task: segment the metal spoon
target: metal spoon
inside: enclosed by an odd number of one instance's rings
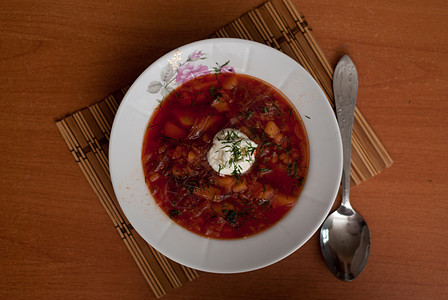
[[[358,85],[358,78],[356,68],[349,57],[346,55],[341,58],[336,67],[333,82],[333,87],[335,99],[336,112],[342,139],[343,153],[342,194],[342,201],[340,207],[328,217],[321,227],[320,236],[320,241],[321,249],[325,262],[332,273],[339,279],[343,281],[350,281],[356,278],[360,274],[367,262],[370,250],[370,231],[365,221],[352,207],[349,200],[350,178],[351,144],[353,123]]]

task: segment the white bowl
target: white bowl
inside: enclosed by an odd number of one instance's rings
[[[111,133],[109,155],[111,177],[114,190],[123,211],[134,228],[149,244],[162,254],[179,263],[199,270],[218,273],[235,273],[259,269],[281,260],[302,246],[319,228],[332,206],[339,187],[342,170],[342,146],[337,122],[332,109],[325,95],[313,78],[295,61],[286,55],[270,47],[259,43],[237,39],[210,39],[192,43],[181,47],[163,56],[146,69],[130,88],[123,100],[117,112]],[[176,79],[184,80],[189,78],[177,74],[178,65],[182,64],[182,70],[193,66],[197,71],[202,65],[211,69],[228,61],[228,66],[233,67],[236,73],[248,74],[264,80],[282,91],[296,107],[305,125],[309,140],[310,154],[309,169],[307,179],[298,201],[288,214],[276,224],[267,230],[247,238],[227,240],[209,239],[191,232],[176,224],[158,207],[145,182],[141,159],[142,143],[149,118],[163,96],[176,86]]]

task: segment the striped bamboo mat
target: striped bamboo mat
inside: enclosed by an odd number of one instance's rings
[[[114,194],[110,178],[107,152],[111,128],[116,111],[127,90],[123,88],[104,99],[59,120],[56,124],[76,161],[99,199],[156,297],[161,297],[171,290],[177,288],[199,276],[198,271],[178,264],[158,253],[141,238],[126,218],[121,209]],[[333,106],[332,82],[333,70],[312,35],[306,21],[289,0],[272,0],[251,11],[214,33],[211,37],[229,37],[246,39],[264,43],[290,56],[300,63],[317,80]],[[358,109],[355,116],[352,157],[352,184],[358,184],[374,176],[392,164],[391,158]]]

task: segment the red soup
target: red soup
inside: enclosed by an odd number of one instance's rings
[[[276,89],[263,81],[247,75],[229,73],[204,75],[184,83],[167,96],[152,115],[145,134],[142,152],[142,161],[148,187],[160,208],[178,224],[191,231],[206,237],[223,239],[240,238],[258,233],[268,228],[280,220],[295,204],[303,187],[308,169],[309,157],[308,141],[302,121],[291,103]],[[242,151],[238,147],[238,139],[233,144],[219,148],[227,152],[234,169],[231,174],[225,175],[213,168],[207,155],[216,140],[215,135],[224,129],[231,129],[244,134],[254,143],[251,149],[252,159],[247,159],[251,164],[247,171],[241,172],[242,168],[235,162],[243,158]]]

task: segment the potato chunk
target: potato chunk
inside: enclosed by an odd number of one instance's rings
[[[277,125],[273,121],[269,121],[266,125],[264,131],[270,138],[274,138],[280,131]]]
[[[195,119],[195,115],[194,117],[191,112],[187,111],[177,110],[172,113],[177,117],[177,118],[180,124],[181,124],[184,126],[189,128],[190,127],[194,124]]]
[[[233,177],[229,176],[217,176],[215,179],[215,184],[223,189],[227,192],[230,192],[235,183],[235,179]]]
[[[234,75],[236,74],[226,74],[222,76],[220,80],[221,84],[224,89],[229,90],[236,86],[237,84],[237,77]]]
[[[274,196],[273,201],[273,208],[278,207],[286,205],[292,205],[296,198],[294,196],[281,193],[278,193]]]
[[[230,110],[230,108],[227,102],[225,102],[219,99],[216,99],[212,104],[212,106],[217,110],[215,111],[221,112],[225,112]]]
[[[164,129],[165,135],[169,137],[174,139],[178,139],[184,137],[186,133],[183,129],[173,123],[169,121],[168,120],[165,124]]]
[[[248,187],[245,180],[241,180],[243,181],[240,181],[232,188],[233,192],[238,193],[238,192],[242,192],[246,190],[247,190]]]
[[[217,201],[222,198],[222,194],[220,189],[216,187],[212,186],[210,186],[206,188],[199,188],[195,189],[193,193],[197,196],[211,201]]]

